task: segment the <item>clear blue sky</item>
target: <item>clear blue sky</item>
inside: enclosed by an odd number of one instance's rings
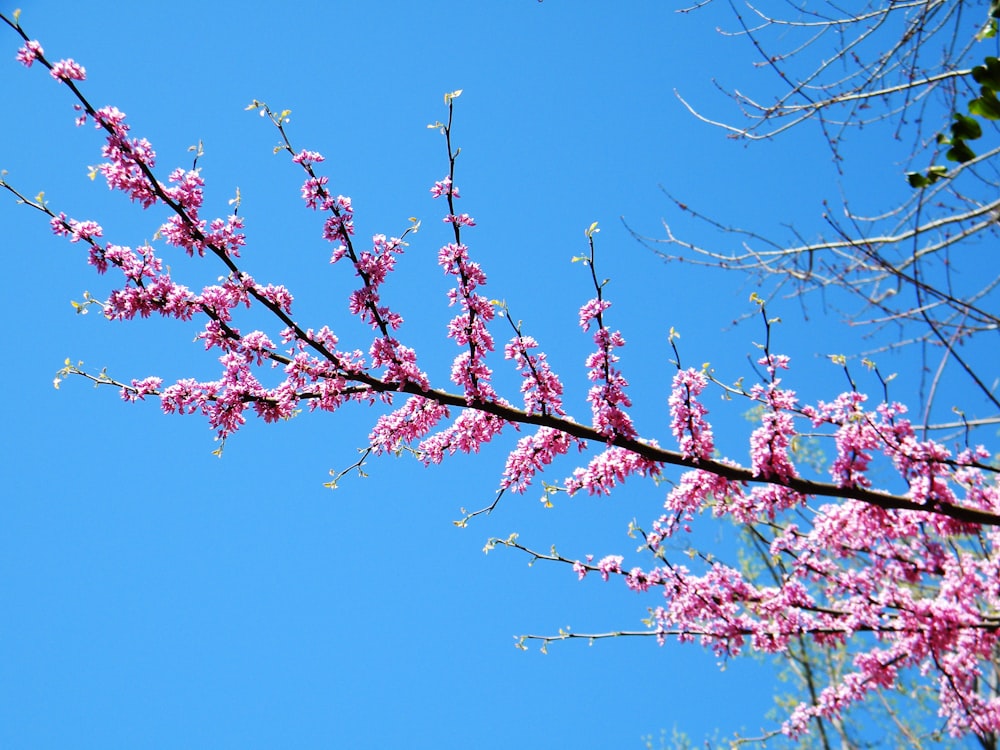
[[[573,555],[632,552],[628,521],[654,518],[665,490],[638,483],[610,499],[575,498],[544,511],[535,493],[506,498],[494,515],[456,530],[459,508],[489,504],[510,442],[427,471],[404,459],[373,462],[367,479],[345,479],[335,494],[321,487],[329,471],[352,463],[374,417],[366,410],[310,415],[274,427],[251,422],[216,459],[211,432],[201,418],[165,418],[154,404],[127,407],[114,392],[71,381],[56,392],[51,378],[67,356],[118,377],[214,377],[215,361],[190,341],[196,329],[158,320],[119,325],[73,313],[69,300],[107,293],[109,280],[94,276],[79,247],[53,237],[39,216],[2,198],[6,325],[0,557],[0,747],[640,748],[640,737],[677,726],[693,737],[766,727],[768,671],[748,661],[721,670],[698,647],[657,646],[650,640],[558,644],[546,655],[513,649],[516,634],[636,628],[655,601],[504,552],[482,555],[485,539],[518,531],[529,545]],[[330,267],[318,220],[298,200],[299,170],[271,152],[275,131],[244,108],[253,98],[290,110],[294,144],[324,152],[333,190],[353,197],[359,236],[401,233],[411,215],[425,222],[388,291],[433,377],[443,384],[454,346],[443,343],[448,311],[435,250],[448,237],[428,188],[447,171],[443,139],[425,126],[444,115],[442,93],[460,88],[455,127],[462,206],[480,222],[466,240],[490,276],[489,295],[505,298],[569,384],[570,412],[586,416],[584,358],[591,342],[576,329],[576,308],[591,295],[586,273],[569,259],[585,249],[584,228],[600,221],[598,274],[610,278],[611,320],[629,339],[622,363],[634,386],[640,430],[667,443],[668,328],[678,328],[687,364],[711,361],[729,381],[745,374],[759,328],[729,324],[749,309],[743,280],[661,262],[629,237],[618,217],[653,235],[670,209],[658,186],[739,224],[815,226],[822,196],[836,190],[822,150],[797,139],[747,149],[689,117],[672,92],[725,111],[711,79],[774,84],[751,66],[751,50],[714,33],[724,8],[681,17],[665,2],[340,2],[176,2],[169,3],[25,2],[21,22],[51,58],[73,57],[89,71],[84,89],[95,105],[116,104],[158,151],[161,174],[191,161],[186,147],[203,140],[208,212],[223,215],[238,185],[249,238],[244,265],[258,281],[288,284],[302,322],[330,326],[362,348],[365,332],[346,313],[347,269]],[[133,245],[149,238],[164,216],[143,213],[85,176],[100,159],[98,133],[74,127],[70,98],[42,69],[25,70],[13,60],[19,41],[0,31],[0,167],[28,195],[43,190],[54,210],[103,222],[108,240]],[[857,351],[866,345],[826,317],[802,325],[792,306],[775,348],[795,355],[804,391],[833,397],[843,377],[815,355]],[[742,460],[746,421],[720,405],[725,444]],[[222,272],[175,260],[195,285]],[[899,179],[890,163],[872,185]]]

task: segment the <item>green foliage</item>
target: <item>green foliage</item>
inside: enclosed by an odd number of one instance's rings
[[[983,129],[976,117],[991,121],[1000,120],[1000,101],[997,97],[997,93],[1000,89],[1000,59],[990,56],[985,58],[984,63],[972,69],[971,74],[973,78],[979,85],[979,96],[968,103],[969,116],[959,113],[954,113],[949,135],[942,133],[937,136],[938,143],[949,147],[945,153],[946,160],[963,164],[976,158],[976,153],[969,143],[982,137]],[[928,187],[947,175],[947,168],[940,165],[933,165],[924,172],[911,172],[906,175],[910,186],[918,189]],[[995,29],[995,19],[990,19],[993,24]]]
[[[978,122],[971,117],[957,113],[952,116],[955,121],[950,127],[951,137],[947,138],[942,133],[938,137],[938,143],[951,146],[946,153],[946,158],[950,161],[965,163],[975,158],[976,154],[966,142],[982,138],[982,129]]]
[[[923,188],[933,184],[947,175],[947,167],[939,165],[934,165],[927,169],[927,173],[913,172],[907,173],[907,179],[911,187],[918,188]]]
[[[1000,102],[997,98],[996,93],[1000,88],[1000,60],[995,57],[987,57],[983,65],[975,67],[972,71],[972,75],[975,81],[980,84],[980,97],[971,101],[969,105],[970,112],[980,117],[991,120],[1000,120]]]

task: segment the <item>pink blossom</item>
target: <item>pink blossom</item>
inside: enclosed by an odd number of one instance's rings
[[[552,413],[558,415],[564,414],[562,403],[563,385],[557,376],[550,370],[545,353],[531,353],[539,346],[533,337],[518,335],[505,345],[504,352],[505,359],[513,359],[522,376],[521,392],[524,397],[525,409],[528,413]]]
[[[57,80],[74,80],[81,81],[85,80],[86,74],[85,69],[80,65],[71,59],[65,59],[54,63],[50,71],[50,75]],[[40,53],[40,47],[35,52]]]
[[[411,444],[427,435],[437,424],[449,414],[447,407],[435,401],[418,396],[411,396],[404,406],[389,414],[379,417],[369,436],[369,442],[377,453],[393,453],[401,446]]]
[[[209,225],[205,240],[206,244],[220,251],[228,257],[239,257],[241,248],[246,245],[246,236],[242,231],[244,224],[243,218],[235,215],[231,215],[224,220],[220,218],[213,219]]]
[[[265,299],[276,306],[278,309],[287,314],[291,314],[291,307],[293,300],[291,293],[283,286],[279,285],[268,284],[266,287],[256,286],[256,292]]]
[[[786,412],[765,412],[761,418],[762,424],[751,433],[750,444],[751,467],[755,474],[764,478],[788,479],[798,475],[790,456],[791,439],[795,434],[792,416]]]
[[[301,194],[303,199],[308,207],[313,209],[317,209],[323,199],[327,196],[326,185],[328,182],[328,177],[323,176],[319,177],[310,177],[306,179],[301,188]]]
[[[70,220],[70,242],[88,241],[94,238],[103,236],[103,230],[100,225],[95,222],[90,220],[78,222],[74,220]]]
[[[535,474],[551,463],[559,455],[566,454],[573,443],[582,444],[567,434],[550,427],[541,427],[535,434],[522,437],[508,456],[500,486],[504,489],[510,489],[519,494],[525,492]]]
[[[139,380],[133,379],[131,382],[131,387],[122,388],[121,394],[123,400],[133,402],[137,400],[144,400],[145,395],[155,395],[162,384],[162,378],[153,376]]]
[[[476,226],[476,222],[467,212],[459,215],[449,214],[442,219],[443,222],[452,224],[456,226],[465,226],[472,227]]]
[[[189,414],[204,411],[221,386],[218,382],[200,383],[192,379],[182,379],[165,389],[161,394],[161,405],[165,414]]]
[[[197,214],[203,203],[203,194],[204,182],[199,170],[184,170],[179,168],[172,171],[169,176],[170,186],[165,188],[164,192],[192,219],[197,219]]]
[[[275,345],[265,333],[261,331],[253,331],[243,335],[240,341],[241,350],[251,359],[255,360],[258,365],[262,363],[265,359],[269,359],[270,354],[274,351]]]
[[[455,278],[455,285],[448,293],[450,305],[458,304],[461,310],[448,324],[448,337],[467,349],[455,358],[452,365],[452,381],[463,387],[469,403],[494,400],[494,394],[489,382],[493,372],[485,363],[485,355],[494,349],[494,340],[487,328],[487,323],[494,318],[495,312],[489,300],[475,290],[486,283],[486,276],[479,265],[471,260],[466,245],[457,243],[450,243],[439,249],[438,262],[445,272]]]
[[[371,367],[375,368],[386,367],[383,377],[384,382],[395,383],[402,385],[410,383],[418,385],[422,389],[427,391],[430,387],[430,383],[426,374],[419,369],[416,364],[416,354],[414,350],[403,345],[394,338],[386,336],[374,340],[370,349]]]
[[[253,408],[257,415],[267,423],[272,423],[281,420],[286,420],[294,416],[299,401],[298,396],[292,387],[286,382],[274,389],[265,391],[261,396],[253,401]]]
[[[30,68],[36,59],[44,54],[43,48],[37,40],[32,40],[25,43],[18,51],[15,58],[26,67]]]
[[[713,432],[705,419],[708,409],[696,399],[707,385],[707,379],[704,374],[691,369],[679,371],[674,377],[671,395],[668,401],[672,418],[671,429],[678,442],[682,455],[698,459],[711,458],[714,448]]]
[[[452,185],[452,180],[450,176],[436,182],[430,190],[433,198],[437,198],[446,195],[456,198],[460,197],[458,188]]]
[[[323,236],[327,241],[336,242],[346,242],[354,233],[353,213],[351,212],[350,199],[338,195],[336,202],[338,212],[331,215],[326,219],[323,229]]]
[[[503,419],[479,410],[471,409],[463,409],[452,424],[443,430],[425,439],[417,446],[425,464],[436,464],[441,462],[446,455],[451,455],[457,452],[470,453],[478,453],[483,444],[490,442],[492,438],[499,434],[508,423]]]
[[[314,163],[324,162],[325,158],[320,153],[313,151],[301,150],[291,159],[295,163],[300,164],[304,167],[307,167]]]
[[[611,301],[594,298],[581,307],[579,313],[579,324],[584,331],[588,331],[592,321],[598,320],[602,313],[611,307]]]
[[[592,495],[607,495],[617,485],[623,482],[629,475],[650,476],[658,476],[662,469],[661,465],[634,452],[618,447],[610,447],[592,459],[585,468],[577,468],[571,477],[565,480],[566,491],[571,495],[581,490],[585,490]]]
[[[664,507],[686,519],[691,520],[696,512],[709,503],[715,504],[718,516],[729,510],[724,502],[737,500],[743,495],[742,488],[737,484],[714,473],[700,470],[684,472],[679,483],[668,493]],[[672,535],[675,524],[667,522],[667,518],[660,518],[664,531],[663,536]]]
[[[785,370],[789,369],[790,358],[786,355],[774,354],[769,354],[762,357],[757,360],[758,364],[765,366],[773,379],[778,369]]]
[[[619,555],[607,555],[598,562],[597,567],[604,581],[608,581],[610,573],[621,573],[621,564],[624,558]]]

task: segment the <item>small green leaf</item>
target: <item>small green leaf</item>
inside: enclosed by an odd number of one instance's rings
[[[974,151],[966,144],[964,140],[959,139],[955,139],[945,155],[948,160],[960,163],[965,163],[974,159],[976,155]]]
[[[978,122],[974,119],[958,113],[954,115],[955,122],[951,126],[952,135],[954,139],[974,140],[982,137],[982,129]]]
[[[1000,59],[991,56],[985,58],[984,65],[977,66],[972,69],[972,77],[981,85],[987,87],[995,91],[1000,89]]]
[[[911,187],[918,189],[928,187],[947,175],[947,168],[941,165],[933,165],[928,169],[926,174],[918,172],[911,172],[906,174],[907,180]]]
[[[1000,120],[1000,102],[997,98],[996,93],[990,88],[983,86],[981,90],[982,95],[978,98],[971,101],[969,105],[969,111],[971,113],[990,120]]]

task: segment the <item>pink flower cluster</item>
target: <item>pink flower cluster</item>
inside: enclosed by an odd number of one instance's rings
[[[820,644],[839,644],[865,631],[878,633],[877,645],[856,646],[853,670],[820,692],[817,703],[799,705],[782,728],[791,737],[806,732],[813,717],[835,718],[873,691],[894,688],[904,669],[936,674],[940,707],[952,736],[1000,730],[1000,699],[980,690],[983,665],[990,663],[1000,644],[1000,621],[994,616],[1000,603],[1000,562],[992,551],[1000,541],[1000,525],[984,528],[931,512],[884,509],[862,501],[844,500],[814,508],[811,528],[802,528],[802,517],[784,515],[805,499],[781,484],[769,483],[747,492],[741,484],[701,469],[685,473],[668,495],[664,512],[644,534],[645,546],[653,555],[662,555],[662,541],[689,526],[706,506],[772,535],[769,553],[783,572],[779,585],[763,586],[723,563],[707,561],[703,573],[672,563],[645,570],[603,562],[602,574],[619,574],[633,591],[659,590],[665,602],[654,610],[653,629],[662,643],[669,632],[683,640],[697,640],[723,656],[737,655],[747,646],[762,652],[784,652],[792,638],[805,636]],[[917,440],[900,404],[881,404],[873,411],[864,410],[865,399],[852,391],[831,402],[798,409],[794,393],[780,387],[772,371],[772,382],[750,392],[764,407],[763,423],[751,436],[753,473],[783,480],[799,477],[789,457],[796,412],[808,416],[814,427],[828,426],[838,453],[830,472],[842,487],[867,487],[876,450],[888,458],[910,487],[910,497],[931,509],[958,504],[1000,514],[1000,484],[984,472],[987,452],[981,447],[954,454],[932,441]],[[674,432],[685,456],[695,455],[685,447],[707,428],[704,410],[691,407],[705,383],[689,370],[676,376],[672,398]],[[581,578],[591,566],[576,560],[572,566]]]
[[[629,476],[635,474],[641,476],[659,476],[663,467],[658,463],[627,449],[616,447],[610,447],[593,458],[586,467],[577,468],[571,477],[567,478],[564,483],[567,492],[571,495],[583,490],[592,495],[608,495],[615,486],[623,482]]]
[[[575,443],[582,451],[584,444],[561,431],[550,427],[541,427],[535,434],[522,437],[508,457],[500,485],[502,489],[510,489],[515,492],[522,493],[526,491],[533,477],[551,463],[558,455],[567,454],[569,450]]]
[[[324,176],[317,176],[312,168],[314,164],[326,161],[323,155],[315,151],[301,150],[293,155],[292,162],[301,165],[308,175],[301,188],[302,197],[308,208],[328,213],[322,232],[324,239],[335,244],[330,261],[334,265],[346,257],[352,262],[356,275],[362,280],[362,286],[351,293],[348,302],[350,312],[383,334],[372,342],[369,351],[372,368],[384,368],[382,381],[399,385],[414,384],[426,391],[430,386],[427,376],[417,365],[416,352],[403,344],[391,333],[402,325],[403,317],[381,302],[381,287],[395,269],[396,259],[405,251],[405,243],[399,238],[387,238],[383,233],[372,236],[372,249],[357,253],[352,239],[355,233],[353,204],[349,197],[341,195],[333,196],[328,189],[329,179]]]
[[[85,69],[80,65],[71,59],[64,59],[53,64],[50,73],[52,77],[58,80],[72,80],[81,81],[85,80],[86,74]]]
[[[50,66],[50,76],[56,80],[71,81],[69,80],[82,81],[86,78],[85,69],[72,59],[63,59]],[[38,40],[29,40],[16,52],[16,59],[26,67],[30,68],[36,60],[41,58],[47,67],[48,63],[44,61],[44,52]]]
[[[402,407],[389,414],[379,417],[369,436],[370,445],[379,453],[395,453],[402,447],[419,441],[431,432],[441,421],[450,415],[447,407],[434,400],[418,396],[411,396]]]
[[[486,354],[494,350],[494,340],[486,325],[494,318],[494,310],[489,300],[475,290],[486,283],[486,276],[479,265],[470,259],[467,248],[464,244],[448,243],[439,250],[438,262],[445,272],[455,278],[456,284],[448,293],[449,305],[459,305],[461,312],[450,321],[447,334],[457,345],[467,347],[466,351],[455,358],[452,369],[452,381],[463,388],[469,403],[494,400],[495,393],[489,382],[492,372],[485,362]]]
[[[443,179],[435,182],[430,191],[432,196],[435,198],[446,196],[444,197],[461,198],[458,188],[452,184],[452,178],[448,176]]]
[[[794,392],[780,387],[781,379],[776,377],[777,369],[788,369],[789,357],[769,354],[758,360],[758,364],[765,365],[771,377],[769,384],[753,384],[749,397],[762,404],[761,426],[754,430],[750,438],[751,454],[751,467],[755,474],[767,478],[789,479],[798,475],[790,456],[791,440],[796,433],[792,415],[797,405],[797,400]]]
[[[26,67],[30,68],[36,59],[44,55],[43,49],[37,40],[32,40],[27,42],[16,52],[16,59]]]
[[[309,167],[316,163],[324,162],[326,158],[316,151],[300,150],[292,159],[293,163],[299,164],[305,167]]]
[[[129,127],[125,122],[125,115],[115,107],[105,107],[95,111],[94,119],[96,127],[103,129],[108,133],[106,144],[102,150],[102,155],[107,161],[98,166],[98,170],[105,178],[109,189],[121,191],[146,209],[159,200],[157,193],[159,185],[150,179],[156,160],[156,155],[147,139],[132,139],[128,137]],[[86,119],[85,114],[77,122],[81,125]]]
[[[638,436],[631,419],[625,410],[633,404],[624,390],[629,384],[615,364],[620,358],[613,352],[626,344],[620,332],[604,327],[603,314],[612,304],[598,297],[586,302],[579,311],[580,326],[585,331],[589,331],[591,325],[596,323],[596,330],[592,338],[598,349],[587,357],[588,378],[595,384],[589,390],[587,399],[591,406],[594,428],[609,438],[621,437],[630,439]]]
[[[672,391],[668,401],[672,420],[671,429],[683,456],[698,459],[706,459],[711,457],[714,450],[714,440],[711,428],[704,418],[709,411],[698,399],[708,383],[704,373],[690,369],[680,371],[674,376]]]
[[[126,320],[136,317],[148,317],[156,312],[168,317],[186,320],[191,318],[197,307],[197,302],[185,286],[174,283],[168,274],[163,272],[163,264],[149,245],[134,249],[109,243],[101,245],[96,240],[103,236],[103,228],[94,221],[75,221],[61,213],[52,217],[50,224],[55,235],[69,236],[71,242],[85,242],[89,247],[88,260],[101,275],[111,267],[118,267],[125,279],[125,286],[112,292],[104,306],[105,315],[110,319]]]
[[[532,337],[517,335],[504,347],[504,355],[506,359],[514,361],[522,377],[521,392],[524,399],[525,409],[529,414],[546,414],[565,415],[562,404],[563,385],[557,376],[551,371],[545,354],[541,352],[535,353],[531,351],[538,348],[538,342]]]

